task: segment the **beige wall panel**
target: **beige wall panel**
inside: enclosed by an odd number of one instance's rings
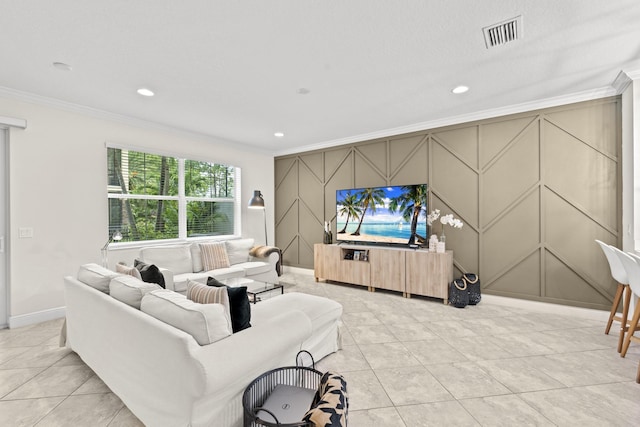
[[[618,178],[616,162],[605,156],[553,125],[545,123],[544,132],[548,142],[544,146],[545,158],[545,184],[556,192],[585,209],[598,220],[615,230],[619,216],[618,211],[616,183]]]
[[[289,172],[291,168],[296,164],[297,160],[294,156],[290,158],[284,158],[276,159],[274,163],[274,174],[275,182],[276,188]]]
[[[386,185],[386,181],[384,171],[379,171],[365,160],[359,152],[354,153],[355,159],[355,187],[360,188],[379,186]]]
[[[594,239],[620,245],[620,167],[617,158],[620,147],[620,96],[413,133],[283,157],[275,159],[276,197],[276,244],[283,248],[285,265],[312,268],[312,243],[322,242],[322,221],[331,220],[335,237],[335,193],[337,189],[390,184],[396,185],[428,183],[430,191],[428,211],[438,208],[463,220],[466,225],[461,229],[446,229],[447,248],[454,251],[455,277],[464,271],[479,273],[485,293],[605,309],[609,309],[615,287],[605,259]],[[431,233],[441,234],[438,223]]]
[[[511,268],[520,260],[532,253],[539,245],[540,229],[539,200],[537,190],[525,198],[485,231],[481,249],[483,254],[482,258],[483,262],[482,274],[485,279],[492,280],[505,269]]]
[[[472,167],[474,168],[478,168],[478,127],[471,125],[459,129],[455,129],[442,132],[437,132],[433,134],[439,141]]]
[[[618,103],[602,103],[585,107],[579,104],[574,108],[562,111],[550,112],[545,115],[551,121],[577,138],[613,157],[617,157],[617,123],[616,118]]]
[[[310,154],[300,155],[299,158],[300,162],[315,176],[318,182],[322,182],[324,179],[324,166],[323,157],[324,157],[322,153],[314,153]]]
[[[611,301],[586,282],[571,269],[564,264],[552,254],[547,252],[545,257],[546,273],[545,281],[546,285],[545,297],[552,299],[565,304],[574,305],[579,305],[592,308],[607,310],[611,308]]]
[[[480,156],[482,169],[488,163],[515,138],[529,126],[535,120],[537,116],[529,116],[522,118],[516,118],[508,120],[503,120],[493,123],[484,124],[480,126]]]
[[[418,136],[404,137],[395,137],[389,141],[389,165],[391,174],[394,174],[408,158],[412,156],[414,151],[420,146],[425,147],[425,135],[416,135]],[[424,160],[426,163],[426,156]]]
[[[291,168],[289,162],[284,162],[287,168],[287,172],[276,185],[275,202],[275,212],[276,224],[297,200],[298,194],[299,177],[297,163],[296,161]],[[278,170],[281,162],[276,162],[276,170]]]
[[[366,144],[355,147],[356,153],[367,160],[384,175],[387,169],[387,141],[379,141],[372,143]]]
[[[299,184],[298,195],[303,204],[308,207],[311,211],[315,213],[322,223],[324,219],[324,201],[322,197],[317,197],[323,193],[323,184],[318,181],[318,177],[306,168],[305,164],[300,164],[299,171]]]
[[[336,170],[340,169],[342,170],[346,167],[351,167],[353,151],[351,148],[345,148],[341,149],[335,149],[327,150],[324,154],[324,177],[325,181],[329,180]]]
[[[298,237],[299,233],[298,228],[298,203],[296,201],[278,223],[276,229],[276,244],[283,252],[283,259],[290,265],[298,265]]]
[[[418,144],[403,162],[401,167],[390,170],[392,177],[389,184],[395,185],[428,184],[428,147],[426,143]],[[390,146],[390,154],[392,157],[397,146],[393,141]]]
[[[547,247],[567,264],[574,267],[584,276],[594,279],[609,295],[614,295],[616,286],[611,278],[607,262],[599,245],[595,244],[595,239],[606,239],[607,232],[595,222],[552,192],[547,190],[545,194],[545,215],[547,219],[546,225],[545,236]]]
[[[308,268],[313,268],[313,245],[318,242],[322,242],[323,236],[323,220],[318,218],[315,212],[311,212],[306,205],[300,205],[299,214],[299,232],[298,245],[299,264]]]
[[[457,214],[462,216],[464,221],[472,223],[476,228],[478,224],[478,175],[457,158],[437,143],[433,143],[431,154],[433,157],[431,163],[432,172],[431,185],[431,191],[435,191],[439,195],[443,195],[445,200],[454,208]]]
[[[327,174],[327,180],[325,183],[324,191],[325,209],[325,220],[331,222],[335,240],[336,232],[335,226],[336,204],[336,190],[353,188],[353,169],[351,160],[342,163],[340,168],[334,171],[333,175],[330,178]],[[323,197],[319,193],[318,198]]]
[[[534,299],[540,299],[541,294],[540,259],[540,251],[538,250],[506,272],[505,274],[485,283],[481,283],[485,290],[489,290],[493,293],[498,295],[524,298],[535,297]]]
[[[515,201],[539,181],[539,132],[537,126],[532,126],[517,139],[502,156],[486,170],[483,176],[482,207],[484,226],[496,218],[501,212]]]

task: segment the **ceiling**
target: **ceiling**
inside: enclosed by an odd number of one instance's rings
[[[640,2],[636,0],[397,0],[269,0],[226,1],[106,0],[0,0],[0,94],[58,102],[143,120],[279,154],[426,128],[431,124],[462,121],[481,112],[498,112],[519,105],[535,105],[551,98],[594,97],[616,93],[611,86],[619,72],[640,60]],[[521,39],[487,50],[482,28],[521,15],[523,33]],[[141,86],[153,90],[156,96],[148,98],[135,93]],[[454,95],[450,90],[461,84],[471,88],[466,94]],[[73,71],[62,71],[51,65],[55,62],[67,63]],[[273,132],[284,132],[284,137],[275,137]]]

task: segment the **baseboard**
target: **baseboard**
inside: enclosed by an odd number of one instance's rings
[[[552,314],[569,315],[584,319],[588,319],[607,322],[609,314],[608,311],[585,308],[556,304],[507,297],[483,294],[482,301],[492,304],[532,311],[548,313]],[[312,276],[314,273],[312,269],[285,266],[284,271],[288,273]]]
[[[60,307],[56,308],[50,309],[32,313],[9,317],[9,328],[12,329],[39,323],[51,320],[53,320],[65,317],[66,313],[66,307]]]

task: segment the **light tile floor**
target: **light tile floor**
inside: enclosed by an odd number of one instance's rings
[[[640,426],[640,385],[634,381],[640,355],[640,346],[632,344],[626,359],[616,353],[617,337],[613,327],[611,336],[604,335],[604,322],[493,305],[484,301],[477,306],[457,309],[427,298],[404,299],[397,293],[379,292],[371,293],[360,287],[315,282],[311,275],[287,273],[283,278],[286,290],[328,296],[344,306],[344,349],[318,362],[317,369],[338,371],[347,379],[350,402],[349,427],[480,426]],[[142,426],[137,419],[76,354],[57,345],[62,319],[12,330],[0,330],[0,426]]]

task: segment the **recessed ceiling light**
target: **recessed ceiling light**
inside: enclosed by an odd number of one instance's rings
[[[137,93],[143,96],[149,97],[154,96],[154,92],[149,89],[145,88],[141,88],[137,90]]]
[[[72,67],[68,64],[60,62],[54,62],[53,65],[56,69],[64,71],[72,71]]]
[[[458,86],[453,89],[452,88],[452,93],[457,94],[461,94],[467,92],[469,89],[469,87],[463,85],[459,85],[461,86]]]
[[[305,95],[311,92],[310,91],[310,90],[306,88],[302,87],[302,88],[297,89],[297,91],[296,91],[298,94]]]
[[[282,132],[276,132],[275,131],[274,136],[279,138],[284,137],[284,133]]]

